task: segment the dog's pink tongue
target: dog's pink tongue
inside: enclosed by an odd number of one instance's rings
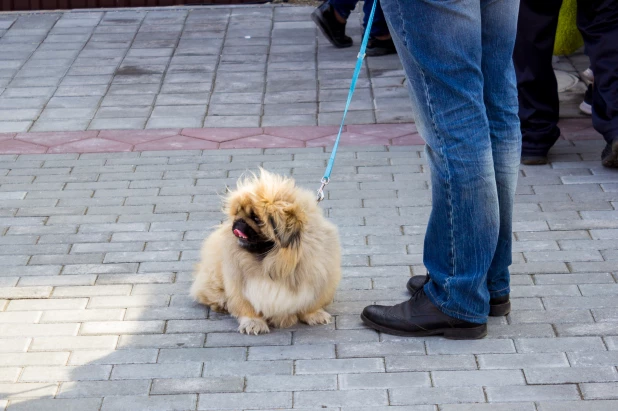
[[[235,236],[239,238],[246,239],[247,237],[243,232],[237,229],[234,229],[233,232]]]

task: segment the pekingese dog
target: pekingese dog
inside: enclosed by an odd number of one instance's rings
[[[229,218],[205,240],[201,250],[201,261],[196,267],[191,294],[197,301],[219,312],[228,312],[238,320],[240,333],[257,334],[269,332],[269,325],[282,328],[289,327],[300,321],[310,325],[331,323],[331,316],[323,308],[332,301],[341,276],[340,266],[341,254],[337,228],[324,217],[313,193],[296,186],[294,180],[261,170],[259,175],[239,180],[236,190],[229,193],[225,201],[225,211]]]

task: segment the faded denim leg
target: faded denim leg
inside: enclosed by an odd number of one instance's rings
[[[485,323],[489,310],[488,272],[492,266],[492,288],[508,282],[508,269],[504,270],[510,263],[510,237],[503,234],[511,229],[512,199],[517,177],[512,159],[516,153],[518,165],[520,138],[514,75],[511,58],[515,37],[518,0],[465,0],[452,2],[435,0],[382,0],[383,9],[406,73],[417,127],[426,141],[426,153],[431,173],[433,203],[425,240],[424,262],[432,280],[425,285],[425,291],[432,302],[446,314],[468,322]],[[502,91],[508,98],[501,100],[496,96]],[[503,292],[496,289],[496,296]]]

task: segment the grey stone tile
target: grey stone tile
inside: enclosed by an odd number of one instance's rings
[[[33,125],[30,131],[70,131],[85,130],[90,122],[90,118],[86,118],[84,119],[72,119],[50,120],[44,120],[40,119]]]
[[[162,106],[156,105],[151,115],[152,118],[181,117],[187,117],[185,118],[204,116],[206,112],[206,105],[178,105]]]
[[[207,115],[204,121],[204,127],[259,127],[260,123],[260,116],[215,116]]]
[[[136,117],[138,118],[128,117],[125,118],[121,117],[115,118],[96,118],[91,121],[88,127],[89,130],[99,130],[122,129],[143,129],[145,126],[147,121],[147,117]]]
[[[0,132],[6,133],[17,132],[27,132],[31,125],[32,125],[32,121],[0,121]]]
[[[202,127],[203,119],[202,115],[199,117],[166,117],[150,118],[146,126],[147,129],[168,128],[176,128],[174,127],[189,128]]]
[[[101,103],[101,107],[112,106],[116,107],[119,106],[126,106],[130,107],[137,106],[150,106],[154,104],[155,96],[150,94],[126,94],[124,95],[109,95],[105,97]]]

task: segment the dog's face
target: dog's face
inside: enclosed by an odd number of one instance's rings
[[[232,233],[238,240],[239,246],[250,252],[263,256],[275,248],[294,248],[299,246],[306,217],[296,198],[296,188],[293,181],[267,172],[262,170],[260,176],[247,179],[240,182],[236,191],[231,192],[227,200],[227,213],[232,222]]]

